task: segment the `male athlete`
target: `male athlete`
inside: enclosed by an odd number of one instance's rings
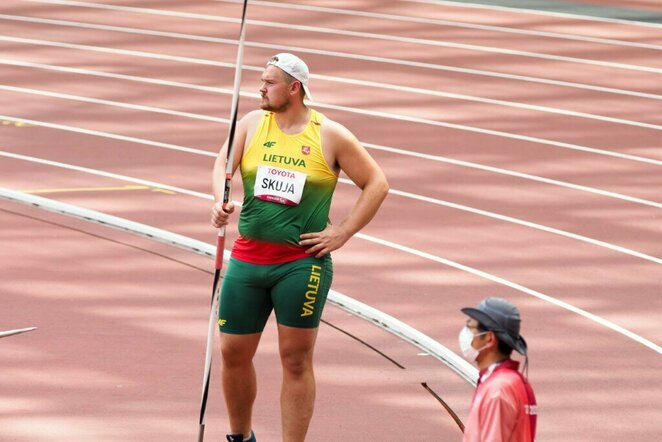
[[[273,308],[277,319],[279,349],[283,372],[281,395],[282,434],[284,442],[303,442],[313,413],[315,393],[313,354],[320,319],[332,279],[332,266],[330,252],[339,248],[372,219],[388,192],[387,180],[379,167],[350,131],[304,104],[304,96],[311,100],[308,66],[299,58],[289,53],[279,53],[269,60],[261,78],[261,109],[249,113],[237,123],[233,169],[240,167],[244,191],[244,198],[239,221],[239,236],[235,242],[224,279],[219,310],[219,325],[221,334],[222,380],[231,429],[228,441],[255,441],[252,425],[252,408],[256,395],[256,375],[252,362],[266,322]],[[328,217],[332,197],[341,169],[362,191],[347,217],[338,224],[330,224]],[[212,223],[216,228],[226,225],[234,207],[230,203],[224,210],[221,204],[228,146],[225,142],[214,165],[213,185],[216,202],[212,210]]]

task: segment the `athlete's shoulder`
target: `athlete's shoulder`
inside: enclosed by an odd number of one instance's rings
[[[248,113],[241,119],[239,123],[240,131],[245,131],[247,137],[246,142],[248,143],[259,126],[262,122],[265,117],[269,117],[270,113],[263,110],[254,110]]]
[[[321,133],[324,140],[328,142],[339,143],[343,144],[346,143],[354,143],[358,141],[352,132],[343,125],[335,120],[326,117],[321,120]]]
[[[261,120],[264,116],[269,114],[270,113],[263,111],[265,110],[257,109],[249,112],[241,118],[241,121],[248,124],[257,122]]]

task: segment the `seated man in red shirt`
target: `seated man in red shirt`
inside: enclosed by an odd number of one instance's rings
[[[465,357],[471,362],[475,362],[480,371],[477,388],[474,394],[464,433],[463,442],[531,442],[535,440],[536,420],[536,400],[532,389],[526,378],[518,370],[520,363],[509,358],[513,350],[527,357],[527,346],[525,341],[520,335],[520,314],[516,307],[506,300],[497,298],[486,298],[475,308],[463,308],[462,312],[469,317],[459,336],[460,347]]]

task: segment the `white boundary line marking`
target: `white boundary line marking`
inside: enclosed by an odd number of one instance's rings
[[[365,147],[397,154],[415,157],[493,172],[541,182],[588,192],[619,199],[660,208],[662,204],[656,202],[608,191],[537,176],[479,164],[411,151],[369,143],[362,143]],[[156,79],[82,69],[39,64],[35,63],[0,59],[0,64],[30,67],[87,75],[111,78],[196,90],[214,93],[229,94],[233,92],[228,89]],[[227,120],[222,121],[227,124]]]
[[[330,33],[347,36],[362,38],[375,39],[422,45],[450,48],[540,59],[590,65],[610,68],[652,73],[662,73],[662,69],[653,67],[616,62],[559,55],[477,45],[403,37],[354,31],[342,31],[325,28],[304,27],[299,25],[282,26],[291,29],[296,29],[308,32]],[[226,44],[237,44],[236,40],[163,31],[149,30],[141,28],[95,24],[74,21],[0,14],[0,20],[18,21],[88,29],[101,30],[134,34]],[[266,44],[259,42],[245,42],[246,46],[252,46],[261,47]]]
[[[60,42],[45,40],[29,39],[25,38],[4,36],[0,35],[0,41],[7,41],[32,45],[72,49],[94,52],[98,52],[106,54],[121,55],[151,59],[162,60],[184,63],[204,65],[218,67],[230,68],[234,69],[235,65],[231,63],[198,58],[155,53],[143,51],[111,48]]]
[[[549,11],[533,9],[528,9],[524,7],[520,7],[516,8],[512,7],[480,4],[478,1],[475,3],[467,3],[450,1],[436,0],[403,0],[406,1],[421,3],[434,4],[477,9],[482,9],[495,10],[513,13],[560,17],[586,21],[591,21],[617,24],[646,27],[662,28],[661,24],[633,20],[619,19],[604,17]]]
[[[365,147],[377,150],[457,165],[521,178],[587,192],[640,204],[649,205],[653,207],[662,208],[662,204],[655,202],[618,193],[528,174],[449,158],[441,156],[432,155],[364,142]],[[34,63],[0,59],[0,64],[32,67],[79,74],[96,76],[168,86],[217,93],[229,94],[233,92],[228,89],[156,79],[104,72]]]
[[[464,205],[422,195],[390,188],[389,193],[406,198],[420,201],[431,204],[448,207],[458,210],[467,212],[511,223],[554,234],[601,247],[643,259],[658,264],[662,264],[662,259],[633,250],[570,232],[516,218]],[[348,184],[354,184],[349,180],[340,177],[339,181]]]
[[[0,58],[0,64],[49,70],[89,76],[94,76],[121,80],[165,86],[209,92],[229,95],[233,93],[232,89],[201,85],[137,76],[85,69],[60,66],[22,61],[23,60],[4,59]],[[253,68],[244,65],[243,70],[253,70]]]
[[[651,44],[622,40],[610,39],[563,33],[478,24],[448,20],[386,14],[363,11],[358,11],[363,16],[384,20],[437,25],[438,26],[463,28],[497,32],[518,34],[560,39],[580,41],[610,45],[632,47],[655,50],[662,50],[662,45]],[[103,4],[88,2],[61,0],[26,0],[31,2],[74,6],[88,8],[167,16],[230,23],[240,23],[240,19],[221,16],[160,9]],[[336,29],[297,25],[292,25],[285,23],[248,19],[247,24],[254,26],[281,28],[290,28],[313,32],[331,33],[350,32]],[[328,12],[346,15],[359,15],[347,10],[328,8],[321,8]],[[313,6],[301,6],[301,8],[317,8]]]
[[[437,156],[368,143],[363,144],[368,148],[436,161],[492,172],[569,188],[601,195],[634,203],[646,205],[662,209],[661,203],[603,190],[550,179],[503,169]],[[65,125],[40,121],[5,115],[0,115],[0,119],[6,119],[44,127],[72,132],[147,145],[212,157],[216,157],[218,153],[173,144],[120,135],[112,133],[81,128]]]
[[[349,113],[353,113],[409,122],[454,129],[483,134],[496,136],[555,147],[586,152],[601,155],[656,165],[662,165],[662,160],[655,159],[601,149],[594,148],[568,143],[499,131],[495,130],[478,128],[470,126],[433,120],[378,111],[372,111],[328,104],[321,104],[314,102],[317,107],[329,109],[338,110]]]
[[[47,91],[28,88],[8,86],[0,84],[0,90],[19,93],[35,95],[68,100],[109,106],[142,111],[192,119],[203,120],[212,122],[228,124],[229,120],[222,118],[200,114],[178,111],[143,105],[139,105],[109,100],[92,98],[68,94]]]
[[[154,141],[128,136],[93,130],[58,124],[4,115],[0,115],[0,119],[16,121],[37,126],[77,133],[113,139],[162,148],[203,155],[216,157],[217,153],[207,151],[173,144]]]
[[[645,346],[662,355],[662,347],[612,322],[565,302],[491,274],[430,254],[408,247],[357,232],[356,237],[448,266],[511,288],[535,297],[572,312],[623,335]],[[193,248],[189,248],[181,239],[189,239],[176,234],[152,227],[108,215],[98,213],[94,214],[90,210],[82,209],[84,215],[74,215],[83,219],[98,219],[97,214],[103,215],[102,224],[117,227],[123,230],[131,229],[140,226],[142,231],[148,230],[147,237],[166,238],[162,242],[195,251],[200,250],[206,255],[214,256],[213,247],[208,244],[193,240]],[[3,198],[33,205],[39,207],[47,206],[53,208],[48,210],[68,214],[57,209],[48,203],[52,201],[59,209],[70,205],[31,195],[23,194],[8,189],[0,188],[0,194]],[[229,259],[229,250],[224,250],[224,259]],[[75,206],[69,206],[73,208],[80,209]]]
[[[390,189],[389,193],[410,199],[467,212],[509,223],[557,235],[642,259],[658,264],[662,264],[662,259],[655,257],[630,249],[577,234],[524,220],[470,207],[465,205],[450,202],[434,198],[394,189]],[[107,177],[152,187],[164,189],[213,201],[214,196],[160,183],[88,168],[5,151],[0,151],[0,156],[76,171],[89,174]],[[339,182],[353,186],[354,182],[340,177]],[[241,207],[241,202],[234,201],[236,206]]]
[[[551,140],[535,137],[488,129],[483,129],[465,125],[385,112],[368,110],[315,102],[315,108],[330,109],[351,113],[433,126],[442,127],[495,136],[540,144],[557,148],[562,148],[617,158],[624,160],[634,161],[656,165],[662,165],[662,160],[628,154]],[[147,111],[181,116],[185,113],[158,108],[151,108],[147,106],[134,105],[106,100],[93,99],[74,95],[55,93],[26,88],[22,88],[0,85],[0,90],[7,90],[19,93],[48,96],[63,99],[128,108],[138,108]],[[225,123],[222,119],[198,114],[186,113],[185,117],[197,119]],[[241,96],[257,98],[259,94],[243,92]]]
[[[544,15],[590,21],[613,23],[636,26],[653,27],[662,27],[660,24],[636,21],[613,19],[589,16],[566,14],[568,13],[553,13],[545,11],[517,8],[513,8],[501,7],[477,4],[470,4],[454,2],[446,2],[438,1],[439,5],[446,3],[452,6],[480,9],[491,9],[524,14]],[[360,11],[315,6],[299,5],[290,3],[267,1],[251,0],[252,4],[277,8],[294,9],[323,12],[356,16],[362,16],[386,19],[390,14],[371,13]],[[213,1],[228,3],[238,3],[238,0],[215,0]],[[412,18],[407,16],[398,16],[392,15],[389,17],[402,17],[406,19]],[[379,15],[386,16],[386,17],[379,17]],[[389,18],[395,20],[398,18]]]
[[[353,79],[346,79],[338,77],[329,77],[318,74],[311,77],[330,81],[403,92],[439,97],[448,98],[458,100],[529,110],[598,121],[626,125],[657,130],[662,130],[661,125],[594,114],[585,113],[547,106],[535,105],[498,99],[494,99],[455,93],[405,86],[382,83],[381,84],[369,81]]]
[[[509,101],[458,94],[426,89],[338,77],[317,74],[310,77],[335,82],[357,85],[374,88],[461,100],[542,112],[587,119],[604,122],[627,125],[657,130],[662,130],[662,125],[648,123],[600,115],[572,111],[553,107],[534,105]],[[77,68],[64,67],[0,58],[0,64],[49,70],[72,73],[83,75],[102,77],[174,87],[199,90],[213,93],[232,94],[230,89],[197,85],[188,83],[155,79],[144,77],[113,73]],[[246,66],[242,69],[260,71],[260,67]]]
[[[215,246],[167,231],[143,224],[64,203],[32,195],[25,194],[0,187],[0,197],[10,201],[33,206],[38,208],[114,228],[173,246],[205,256],[213,258],[216,252]],[[475,386],[478,372],[475,367],[449,349],[433,339],[396,318],[378,310],[370,306],[334,290],[330,290],[328,300],[334,305],[391,333],[430,354],[441,361],[457,374],[471,384]],[[224,250],[224,262],[230,258],[230,250]]]
[[[528,174],[500,168],[434,155],[411,151],[369,143],[361,143],[367,148],[434,161],[496,173],[539,182],[600,195],[640,204],[646,205],[658,208],[662,208],[662,203],[634,197],[618,193],[606,191],[601,189],[590,187]]]
[[[443,258],[424,252],[402,245],[361,233],[356,233],[356,237],[407,253],[451,267],[474,275],[511,288],[542,300],[577,314],[583,317],[619,333],[647,347],[662,355],[662,347],[612,322],[565,302],[518,284],[483,271]]]
[[[431,64],[419,63],[414,67],[425,68],[471,75],[483,76],[555,86],[571,88],[657,100],[662,100],[662,95],[578,83],[512,74]],[[230,63],[190,57],[179,56],[135,50],[120,49],[44,40],[5,36],[0,36],[0,41],[6,41],[27,44],[72,49],[95,52],[107,53],[161,60],[221,67],[234,69],[234,65]],[[271,45],[278,50],[300,50],[311,53],[318,53],[307,49]],[[392,64],[408,65],[406,61],[394,60]],[[315,74],[310,78],[319,78]],[[253,69],[244,67],[244,69]]]
[[[117,180],[140,184],[147,187],[167,190],[181,194],[214,201],[213,195],[194,191],[179,187],[142,179],[86,167],[39,158],[5,151],[0,151],[0,156],[8,158],[40,164],[79,172],[92,175],[100,176]],[[237,206],[241,207],[241,202],[235,202]]]

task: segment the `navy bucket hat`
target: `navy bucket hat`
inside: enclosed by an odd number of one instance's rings
[[[504,299],[491,297],[484,300],[475,308],[464,308],[460,310],[468,316],[476,320],[488,330],[494,332],[499,339],[522,355],[527,356],[527,345],[525,340],[520,334],[521,319],[518,309],[511,303]]]

